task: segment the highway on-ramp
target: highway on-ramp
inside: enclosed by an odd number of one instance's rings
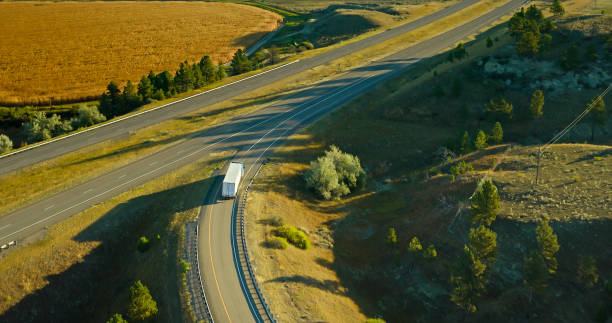
[[[282,79],[321,65],[384,41],[420,27],[424,26],[478,2],[480,0],[466,0],[421,18],[367,38],[329,51],[308,59],[300,60],[255,76],[251,77],[184,99],[170,103],[160,108],[128,118],[116,118],[90,130],[65,137],[55,139],[41,145],[33,145],[31,149],[18,151],[8,155],[0,156],[0,174],[20,169],[91,145],[123,136],[133,131],[153,125],[226,100],[241,94],[249,92]]]
[[[385,58],[282,98],[267,106],[248,114],[236,117],[223,124],[202,132],[198,135],[139,160],[0,217],[0,244],[13,240],[25,239],[40,231],[45,227],[74,215],[110,198],[214,153],[232,151],[238,152],[234,158],[244,162],[246,173],[243,183],[248,182],[265,155],[284,142],[292,134],[338,107],[356,97],[423,58],[429,57],[465,38],[519,7],[524,1],[513,0],[465,24]],[[244,282],[239,279],[240,266],[235,257],[232,238],[233,229],[231,220],[233,205],[232,200],[220,200],[217,191],[203,208],[199,226],[199,260],[209,306],[216,322],[245,322],[261,319],[253,309],[252,298],[243,292]]]

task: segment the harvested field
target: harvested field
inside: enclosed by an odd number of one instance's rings
[[[210,55],[214,62],[229,60],[237,48],[244,48],[254,43],[266,33],[274,30],[282,19],[279,15],[256,7],[227,3],[177,2],[9,2],[0,4],[0,30],[6,31],[0,39],[0,105],[30,105],[81,101],[94,99],[101,94],[110,80],[124,81],[131,80],[136,81],[150,70],[157,72],[165,70],[174,71],[183,60],[198,61],[204,55]]]

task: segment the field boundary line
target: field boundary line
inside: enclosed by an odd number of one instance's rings
[[[94,130],[100,128],[144,114],[164,108],[183,101],[227,87],[241,82],[246,80],[251,79],[296,63],[300,61],[299,59],[294,61],[281,65],[263,72],[240,79],[203,92],[197,93],[181,99],[167,103],[157,107],[149,109],[133,114],[114,120],[107,122],[79,131],[63,136],[29,146],[25,148],[16,150],[7,154],[0,155],[0,159],[33,149],[50,143],[58,141]]]

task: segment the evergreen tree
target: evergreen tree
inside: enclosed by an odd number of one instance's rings
[[[477,308],[475,304],[485,289],[485,283],[484,274],[487,266],[481,262],[467,246],[464,246],[464,251],[458,263],[454,266],[450,280],[452,290],[450,294],[451,301],[468,312],[476,312]]]
[[[500,144],[503,140],[503,130],[500,122],[496,122],[493,127],[492,130],[490,138],[491,139],[493,143]]]
[[[460,141],[460,145],[459,145],[461,153],[468,153],[470,150],[471,152],[471,146],[469,134],[467,130],[462,134]]]
[[[206,85],[206,80],[201,71],[200,66],[199,64],[193,64],[192,68],[194,77],[194,81],[193,85],[194,89],[198,89],[201,88]]]
[[[490,225],[495,219],[500,207],[500,200],[496,186],[493,183],[490,178],[484,178],[479,184],[475,192],[471,197],[472,222]]]
[[[564,7],[561,4],[559,0],[553,0],[553,3],[551,7],[550,8],[550,12],[554,14],[556,16],[560,16],[564,15],[565,11]]]
[[[151,81],[149,77],[145,76],[143,76],[140,81],[138,85],[138,94],[143,102],[147,102],[148,99],[152,98],[154,91],[155,90]]]
[[[227,77],[225,66],[220,62],[219,62],[216,73],[216,80],[222,80]]]
[[[530,31],[522,33],[520,40],[516,44],[516,46],[518,53],[524,56],[532,56],[538,53],[540,48],[540,39],[541,35],[539,33],[535,33]]]
[[[596,260],[591,256],[582,256],[579,261],[578,272],[578,276],[580,279],[587,287],[592,288],[598,281],[599,276],[597,272]]]
[[[485,112],[489,115],[490,118],[499,120],[502,119],[511,120],[513,115],[513,106],[502,98],[492,99],[486,106]]]
[[[605,103],[602,97],[598,95],[591,104],[593,105],[590,112],[592,124],[591,131],[592,129],[591,141],[594,141],[595,129],[597,125],[602,127],[606,125],[607,121],[607,115],[606,110]]]
[[[422,246],[417,236],[413,237],[409,244],[408,249],[409,251],[413,252],[417,252],[422,250]]]
[[[541,291],[548,287],[548,274],[545,261],[541,254],[537,251],[533,250],[528,257],[524,258],[524,283],[534,290]]]
[[[562,58],[561,65],[561,66],[567,70],[573,70],[577,68],[581,65],[580,54],[580,53],[577,46],[575,45],[571,45],[565,52],[565,53]]]
[[[156,316],[158,312],[157,303],[155,302],[150,294],[149,289],[145,286],[139,281],[136,281],[134,285],[130,287],[130,303],[128,307],[128,318],[132,321],[143,321]]]
[[[498,252],[497,243],[497,234],[490,229],[482,225],[478,226],[480,227],[475,228],[471,228],[469,234],[470,248],[479,259],[491,264],[496,262]]]
[[[123,114],[128,112],[140,106],[141,104],[140,98],[138,95],[136,88],[129,79],[127,83],[124,87],[122,95],[122,103],[120,113]]]
[[[232,69],[234,75],[241,74],[247,72],[251,70],[251,63],[242,49],[238,49],[234,55],[231,63]]]
[[[99,111],[103,114],[109,119],[114,117],[120,114],[121,106],[122,108],[121,92],[116,82],[112,81],[107,85],[107,91],[102,94],[100,101],[100,106]]]
[[[474,142],[474,147],[479,150],[481,150],[487,147],[487,137],[483,130],[479,130]]]
[[[161,89],[166,97],[170,97],[173,95],[174,81],[172,74],[167,71],[163,71],[156,75],[154,84],[156,89]]]
[[[559,245],[557,240],[557,236],[550,225],[548,219],[543,219],[540,224],[536,229],[537,239],[539,245],[541,249],[541,253],[546,263],[548,271],[551,275],[555,275],[558,265],[555,255],[559,249]]]
[[[388,233],[386,237],[386,243],[392,246],[395,246],[397,243],[397,238],[395,230],[392,226],[390,229],[389,227]]]
[[[190,91],[194,89],[195,78],[193,72],[193,70],[187,61],[182,62],[184,63],[180,63],[179,68],[176,73],[174,79],[174,88],[180,93]]]
[[[494,43],[490,36],[488,37],[487,38],[486,43],[486,47],[489,48],[494,46]]]
[[[200,61],[199,65],[203,76],[207,84],[213,83],[217,81],[218,77],[215,65],[213,64],[212,59],[208,56],[204,56]]]
[[[529,108],[529,112],[531,119],[535,119],[543,115],[543,107],[545,103],[545,100],[543,92],[541,90],[537,90],[533,92],[530,103]]]
[[[537,5],[533,5],[529,6],[525,13],[525,18],[532,20],[538,23],[543,19],[543,13],[535,6]]]

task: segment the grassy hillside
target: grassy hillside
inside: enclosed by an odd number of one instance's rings
[[[236,49],[248,47],[268,32],[275,29],[282,18],[277,14],[254,7],[227,3],[153,2],[8,2],[0,4],[0,30],[5,30],[0,48],[0,69],[4,70],[0,78],[0,104],[43,104],[91,100],[99,97],[110,80],[124,82],[128,80],[136,81],[151,70],[158,72],[165,70],[174,71],[180,62],[200,60],[203,55],[210,55],[214,62],[230,60]]]
[[[324,118],[292,138],[270,158],[249,193],[248,216],[252,229],[249,236],[258,276],[274,313],[282,318],[299,317],[301,321],[334,320],[340,303],[346,321],[357,321],[367,317],[381,316],[389,322],[424,321],[511,321],[515,319],[573,322],[605,317],[612,307],[612,295],[605,293],[605,283],[612,275],[609,249],[611,228],[610,193],[612,186],[611,123],[595,127],[595,140],[590,146],[592,124],[589,117],[544,153],[541,163],[539,185],[535,186],[536,144],[545,142],[571,121],[606,86],[605,81],[591,87],[584,75],[611,67],[609,49],[604,43],[612,25],[606,16],[583,17],[579,25],[572,16],[554,21],[559,28],[552,33],[553,41],[549,51],[534,58],[520,58],[504,25],[495,28],[466,45],[469,58],[448,62],[448,51],[382,85]],[[486,291],[476,300],[478,312],[468,314],[450,300],[450,278],[472,227],[469,198],[483,177],[491,178],[501,195],[501,210],[490,228],[497,233],[498,259],[487,276]],[[321,156],[330,144],[359,157],[368,175],[368,187],[341,200],[323,201],[305,188],[304,176],[310,162]],[[560,246],[557,256],[560,267],[545,290],[533,293],[525,284],[524,257],[537,248],[535,228],[542,218],[549,218]],[[289,246],[286,250],[269,249],[264,242],[271,237],[274,223],[280,221],[298,227],[313,241],[314,248],[304,251]],[[468,132],[468,143],[472,145],[479,130],[490,134],[495,121],[502,121],[505,144],[492,145],[483,150],[458,147],[462,133]],[[592,288],[577,275],[581,256],[593,256],[600,279]],[[485,112],[490,100],[501,97],[513,104],[513,119],[497,119]],[[410,241],[416,235],[424,248],[433,243],[437,251],[437,259],[428,260],[407,251]],[[531,95],[539,87],[544,89],[545,102],[542,116],[532,119],[528,114]],[[580,67],[569,72],[559,65],[571,44],[579,44]],[[451,168],[461,162],[471,164],[474,170],[451,180]],[[389,228],[395,228],[398,243],[392,248],[386,241]],[[547,88],[541,77],[559,81],[556,88]],[[492,63],[504,66],[504,73],[491,72]],[[588,47],[595,48],[597,59],[587,59]],[[508,68],[527,69],[520,77]]]

